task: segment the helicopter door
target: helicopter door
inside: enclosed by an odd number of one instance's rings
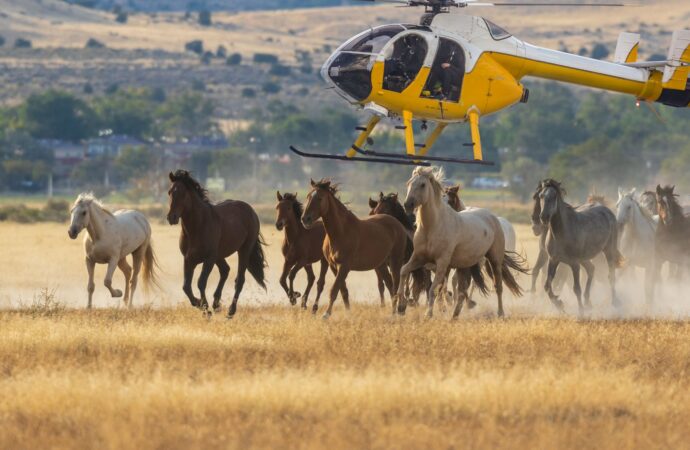
[[[465,70],[465,55],[462,47],[452,40],[440,38],[438,49],[430,74],[425,87],[422,92],[422,98],[432,98],[444,101],[453,102],[458,102],[460,97]]]
[[[404,91],[415,79],[423,66],[428,50],[428,45],[425,38],[418,34],[408,34],[397,40],[386,52],[383,83],[383,89],[400,93]]]

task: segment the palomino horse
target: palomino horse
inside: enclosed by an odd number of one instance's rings
[[[284,265],[280,280],[280,284],[285,291],[291,304],[295,305],[300,293],[294,291],[293,284],[297,273],[304,267],[307,274],[307,285],[301,303],[302,310],[307,308],[308,297],[315,280],[312,264],[320,261],[320,272],[317,284],[317,296],[312,309],[313,313],[318,312],[318,303],[324,287],[326,273],[328,269],[328,264],[324,256],[322,249],[325,236],[325,230],[322,223],[317,223],[310,229],[306,229],[300,221],[303,210],[302,204],[297,199],[297,194],[286,193],[282,195],[278,190],[277,195],[278,203],[276,207],[277,220],[276,227],[279,231],[284,229],[285,233],[282,248],[284,259]],[[289,273],[289,288],[286,282]]]
[[[404,265],[401,271],[402,284],[398,287],[399,313],[404,314],[406,305],[402,291],[402,287],[412,270],[429,265],[434,266],[435,276],[431,286],[427,317],[432,317],[434,301],[438,289],[445,286],[445,279],[449,269],[460,269],[459,280],[460,295],[456,295],[456,303],[453,315],[455,319],[459,314],[472,278],[479,289],[485,289],[479,264],[486,258],[488,272],[492,275],[498,301],[498,316],[504,316],[502,300],[503,282],[516,295],[521,295],[521,290],[509,269],[527,272],[513,254],[506,254],[504,236],[499,222],[489,211],[482,209],[475,209],[471,211],[456,212],[442,200],[443,190],[443,174],[442,169],[419,167],[414,169],[408,185],[405,207],[408,211],[416,210],[417,228],[414,237],[414,251],[408,263]]]
[[[220,279],[214,294],[213,310],[219,311],[222,290],[231,269],[225,259],[234,253],[238,253],[238,271],[235,281],[235,293],[228,314],[229,318],[233,317],[236,311],[238,299],[245,281],[245,273],[247,269],[260,286],[265,289],[264,269],[266,265],[263,249],[264,242],[260,232],[260,223],[257,215],[250,205],[242,201],[226,200],[213,206],[208,198],[206,190],[185,170],[177,170],[174,174],[170,172],[169,207],[167,219],[171,226],[181,221],[180,251],[184,257],[184,281],[183,290],[193,307],[208,308],[205,291],[209,275],[214,265],[218,267],[220,274]],[[202,269],[197,283],[202,298],[196,299],[191,288],[195,267],[202,263]]]
[[[134,294],[137,286],[138,277],[143,265],[143,277],[145,285],[156,284],[155,270],[156,262],[151,242],[151,228],[145,216],[138,211],[122,210],[111,213],[92,195],[82,193],[77,198],[71,211],[71,224],[68,230],[69,237],[74,240],[85,227],[88,231],[84,238],[85,258],[89,280],[87,288],[88,296],[87,308],[92,308],[92,297],[95,289],[94,278],[95,264],[108,264],[104,282],[105,287],[110,291],[112,297],[122,297],[122,290],[112,288],[112,278],[115,270],[118,266],[125,276],[124,304],[131,307]],[[128,264],[126,257],[132,253],[133,268]]]
[[[621,266],[623,258],[618,250],[618,230],[615,216],[607,207],[597,204],[578,211],[563,200],[564,190],[559,183],[551,179],[546,179],[541,182],[535,195],[535,209],[534,213],[538,215],[542,224],[548,227],[545,247],[549,257],[545,289],[551,301],[559,310],[563,311],[563,303],[553,291],[552,284],[558,266],[562,262],[570,266],[573,277],[573,289],[577,297],[579,314],[583,316],[584,310],[581,297],[580,276],[580,264],[584,267],[588,277],[585,289],[585,300],[587,308],[591,307],[589,296],[595,268],[590,260],[603,251],[607,261],[609,272],[609,280],[613,306],[619,305],[615,289],[615,268]]]
[[[647,302],[651,301],[653,297],[651,290],[653,285],[654,261],[653,255],[655,251],[656,231],[657,225],[651,214],[635,200],[635,188],[626,193],[619,188],[616,217],[619,228],[620,238],[620,248],[626,259],[627,267],[642,267],[645,271],[645,294]]]
[[[336,196],[337,190],[327,179],[317,182],[311,181],[311,188],[302,218],[302,222],[306,228],[312,228],[320,217],[325,227],[327,236],[323,245],[323,251],[332,270],[336,277],[330,292],[330,299],[328,308],[324,315],[326,319],[331,315],[333,306],[339,292],[341,293],[345,307],[349,309],[349,295],[346,284],[346,278],[350,271],[363,271],[376,270],[377,274],[385,278],[389,268],[392,273],[391,294],[398,289],[400,269],[405,259],[405,252],[407,241],[407,234],[404,227],[393,217],[386,215],[375,215],[362,219],[357,218]]]
[[[405,211],[401,203],[399,202],[397,193],[391,193],[385,196],[381,191],[378,202],[369,198],[370,215],[381,214],[385,214],[395,217],[405,228],[408,234],[407,246],[405,256],[407,261],[411,255],[413,250],[413,238],[415,230],[414,222]],[[422,291],[425,291],[428,299],[428,290],[431,284],[431,276],[430,271],[422,268],[412,272],[412,288],[411,303],[415,306],[419,304],[419,297]],[[377,275],[379,292],[381,300],[381,305],[384,306],[384,285],[385,281]],[[388,290],[391,291],[390,285]]]
[[[674,193],[675,186],[668,186],[662,187],[657,185],[656,192],[659,216],[659,221],[656,231],[655,271],[654,276],[655,283],[659,276],[662,264],[667,261],[674,263],[678,266],[676,276],[680,276],[690,263],[690,219],[684,215],[683,209],[676,199],[678,195]]]

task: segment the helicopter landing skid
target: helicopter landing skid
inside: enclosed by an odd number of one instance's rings
[[[390,157],[349,157],[345,155],[341,155],[305,152],[291,145],[290,150],[294,153],[302,157],[320,159],[326,159],[353,162],[364,162],[383,163],[403,165],[414,166],[425,166],[427,167],[431,165],[429,162],[422,160],[408,159],[410,158],[398,159]]]
[[[353,145],[352,148],[359,154],[368,156],[377,157],[388,158],[405,161],[421,161],[429,163],[432,162],[443,162],[461,164],[470,164],[491,166],[495,165],[493,161],[489,161],[470,159],[462,159],[446,157],[440,157],[416,155],[411,155],[395,153],[378,152],[369,150],[365,150]]]

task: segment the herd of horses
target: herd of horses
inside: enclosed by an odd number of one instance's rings
[[[516,233],[511,223],[486,209],[464,206],[457,186],[446,187],[442,168],[418,167],[412,171],[403,203],[395,193],[369,199],[370,215],[358,218],[338,197],[338,186],[327,179],[312,181],[304,206],[296,194],[277,192],[276,228],[284,233],[282,248],[284,262],[279,282],[291,304],[306,308],[315,281],[317,293],[311,310],[316,314],[329,268],[334,277],[324,317],[330,317],[339,294],[349,310],[348,274],[353,271],[376,271],[381,307],[385,306],[385,289],[390,293],[393,314],[405,314],[407,304],[418,305],[423,292],[426,297],[426,317],[432,317],[436,298],[452,307],[452,318],[457,318],[466,302],[469,309],[476,305],[471,299],[474,289],[487,295],[490,281],[497,299],[497,316],[503,316],[503,285],[516,296],[523,295],[515,274],[529,274],[526,260],[516,252]],[[644,268],[646,299],[651,302],[662,264],[668,262],[681,273],[690,254],[690,221],[679,204],[673,187],[657,187],[656,192],[620,192],[615,213],[595,197],[575,208],[564,201],[565,189],[553,178],[540,181],[533,196],[532,229],[540,239],[540,252],[532,272],[532,292],[535,288],[540,270],[546,265],[545,291],[555,308],[564,310],[555,288],[567,275],[563,269],[569,266],[580,315],[591,307],[590,292],[595,274],[606,273],[613,306],[620,306],[616,291],[616,271],[639,267]],[[184,258],[183,290],[192,305],[207,312],[220,310],[222,293],[231,269],[225,259],[236,252],[238,256],[234,295],[227,316],[234,317],[247,270],[261,287],[265,288],[266,260],[258,215],[249,204],[234,199],[212,204],[205,189],[186,170],[171,171],[167,220],[171,226],[181,223],[180,250]],[[151,228],[143,213],[127,210],[111,213],[92,194],[79,194],[71,211],[70,238],[74,239],[86,228],[84,243],[88,276],[88,308],[92,306],[95,264],[108,264],[104,284],[113,297],[123,297],[123,292],[112,287],[113,273],[118,266],[125,276],[124,304],[131,306],[140,271],[146,284],[157,284],[155,269],[157,265],[151,243]],[[206,295],[207,278],[215,265],[221,275],[210,307]],[[303,268],[308,279],[303,295],[295,290],[294,279]],[[196,266],[203,266],[197,281],[198,299],[191,287]],[[587,274],[583,300],[580,278],[580,267]],[[313,266],[319,264],[318,279]],[[132,254],[132,267],[126,259]],[[446,288],[450,281],[452,293]]]

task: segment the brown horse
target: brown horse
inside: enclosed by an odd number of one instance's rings
[[[250,205],[242,201],[226,200],[214,205],[209,200],[205,189],[185,170],[179,170],[168,175],[172,184],[169,190],[169,211],[166,218],[172,226],[182,221],[180,244],[180,249],[184,257],[184,281],[183,290],[193,306],[208,309],[205,291],[209,275],[214,265],[218,267],[220,274],[220,279],[214,294],[213,310],[219,311],[222,290],[231,269],[224,258],[238,252],[238,272],[235,281],[235,294],[227,315],[230,319],[236,312],[237,302],[245,281],[245,273],[247,269],[260,286],[265,289],[264,269],[266,265],[263,248],[265,244],[260,233],[260,223],[257,215]],[[195,298],[192,289],[192,281],[195,268],[199,263],[203,265],[198,281],[201,299]]]
[[[284,229],[285,231],[282,249],[284,260],[283,270],[280,279],[280,284],[287,294],[291,304],[295,305],[300,293],[294,291],[293,284],[297,273],[304,267],[307,274],[307,286],[301,302],[302,309],[306,309],[309,294],[315,280],[312,264],[321,261],[319,278],[317,284],[317,297],[312,309],[315,314],[318,310],[318,303],[323,290],[328,264],[324,256],[322,249],[326,233],[322,223],[317,223],[310,229],[306,229],[300,221],[303,210],[302,204],[297,200],[297,194],[286,193],[282,195],[278,190],[277,195],[278,203],[276,207],[277,220],[276,227],[279,231]],[[289,273],[289,288],[286,281]]]
[[[370,215],[380,214],[384,214],[392,216],[398,220],[405,228],[408,234],[408,238],[405,259],[405,263],[409,258],[413,251],[413,238],[415,230],[414,219],[407,214],[399,200],[397,193],[391,193],[385,196],[381,191],[377,202],[369,197]],[[431,274],[429,270],[422,268],[412,272],[412,292],[411,305],[416,306],[419,304],[419,297],[422,291],[426,292],[428,301],[428,290],[431,284]],[[382,306],[384,306],[384,279],[377,275],[379,292]]]
[[[404,227],[393,217],[386,215],[375,215],[362,219],[357,218],[336,196],[337,189],[329,180],[311,181],[312,188],[308,195],[307,203],[301,221],[307,229],[313,227],[316,221],[321,218],[325,227],[327,236],[323,245],[324,254],[336,277],[330,292],[329,306],[323,318],[329,318],[339,291],[342,295],[345,306],[349,310],[349,295],[345,281],[350,271],[363,271],[376,270],[381,276],[390,269],[392,273],[392,290],[397,293],[401,268],[405,259],[405,252],[408,237]]]
[[[664,186],[656,185],[656,195],[659,217],[659,221],[656,231],[654,285],[659,277],[661,266],[667,261],[677,264],[681,273],[690,265],[690,218],[684,215],[683,209],[676,199],[677,195],[674,191],[675,186]],[[652,288],[648,298],[652,299],[654,294],[654,288]]]

